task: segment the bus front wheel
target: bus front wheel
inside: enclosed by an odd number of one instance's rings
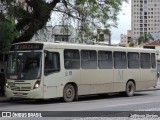
[[[125,92],[126,96],[130,97],[134,95],[135,87],[134,83],[132,81],[128,81],[130,82],[127,82],[126,87],[126,91]]]
[[[64,87],[63,94],[63,98],[65,102],[70,102],[74,100],[75,96],[75,90],[73,86],[74,85],[68,84]]]

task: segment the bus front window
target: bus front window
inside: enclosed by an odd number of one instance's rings
[[[7,77],[8,79],[21,80],[30,80],[35,79],[39,77],[40,77],[41,73],[41,59],[42,53],[38,52],[13,52],[15,53],[10,53],[9,55],[7,71]]]

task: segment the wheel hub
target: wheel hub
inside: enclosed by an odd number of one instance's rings
[[[67,89],[66,92],[67,98],[73,97],[72,96],[72,90],[71,89]]]

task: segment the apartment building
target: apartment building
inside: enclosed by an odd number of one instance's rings
[[[139,37],[145,33],[149,33],[153,34],[154,32],[154,34],[159,32],[160,30],[160,0],[131,0],[131,4],[132,14],[131,12],[132,22],[131,20],[132,24],[132,39],[136,41],[138,37]]]
[[[118,45],[123,46],[125,46],[123,47],[129,46],[130,41],[131,43],[131,39],[132,31],[131,30],[127,30],[127,34],[121,34],[120,37],[120,44]]]

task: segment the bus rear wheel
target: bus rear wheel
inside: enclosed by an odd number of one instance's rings
[[[68,84],[64,87],[63,94],[63,98],[65,102],[70,102],[74,100],[75,96],[75,90],[73,86],[74,85]]]
[[[129,81],[128,83],[127,81],[126,87],[126,91],[125,92],[126,96],[130,97],[134,95],[135,88],[135,84],[131,81]]]

